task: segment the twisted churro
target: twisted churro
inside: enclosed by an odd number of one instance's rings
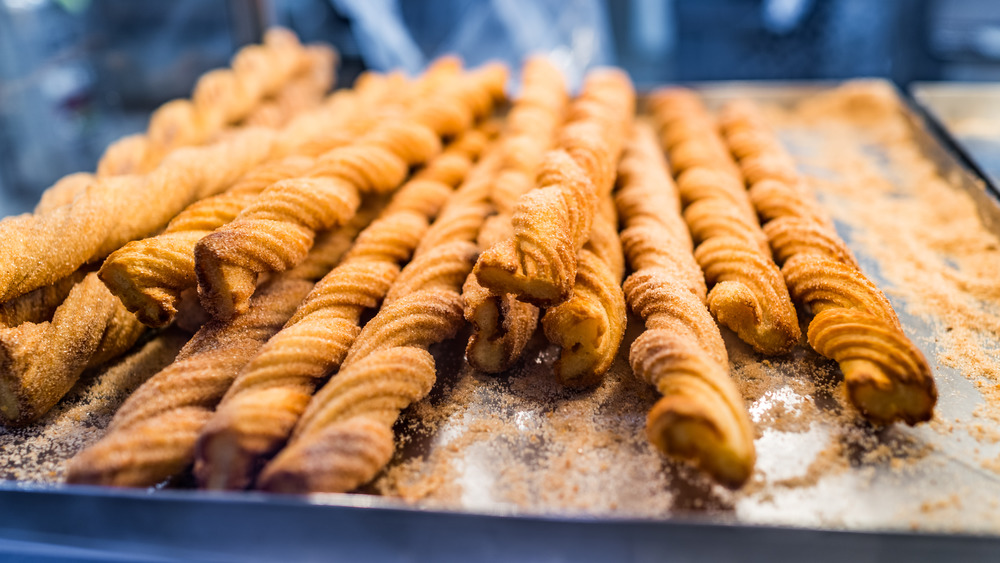
[[[354,245],[343,261],[318,283],[288,322],[241,371],[203,432],[198,442],[195,473],[200,483],[207,488],[245,488],[251,485],[259,467],[284,444],[323,377],[338,369],[358,333],[362,313],[380,304],[399,272],[399,263],[408,259],[427,229],[429,219],[433,217],[484,147],[486,137],[476,129],[461,136],[397,192],[380,218],[360,233]]]
[[[260,272],[285,270],[300,261],[308,251],[315,232],[342,223],[352,217],[361,193],[393,191],[405,178],[410,167],[425,161],[440,149],[439,137],[458,134],[468,128],[476,117],[482,117],[492,110],[494,102],[502,96],[507,71],[499,66],[489,66],[460,78],[416,105],[403,120],[382,124],[350,146],[335,149],[320,157],[315,168],[305,177],[281,181],[266,190],[232,222],[199,241],[196,247],[196,269],[203,306],[216,318],[229,318],[243,310]]]
[[[565,82],[560,71],[542,57],[528,59],[522,70],[522,93],[507,115],[502,146],[503,163],[491,189],[490,199],[499,214],[488,219],[479,234],[478,244],[481,249],[488,249],[514,235],[511,216],[519,198],[535,187],[535,178],[542,156],[552,145],[568,101]],[[536,306],[516,300],[515,296],[507,293],[496,295],[479,284],[475,275],[470,275],[462,288],[465,302],[465,318],[473,324],[474,330],[467,345],[466,356],[470,364],[481,371],[496,373],[506,370],[518,360],[536,328],[539,313]]]
[[[808,342],[818,353],[839,362],[850,400],[867,419],[875,423],[888,424],[901,419],[911,425],[931,419],[938,394],[931,371],[922,353],[906,336],[890,303],[882,292],[863,272],[827,217],[823,214],[791,157],[768,126],[758,108],[748,101],[732,102],[723,111],[721,124],[729,146],[746,172],[751,198],[765,224],[764,231],[793,298],[814,314],[807,331]]]
[[[104,437],[72,458],[67,467],[67,482],[137,487],[154,485],[180,472],[193,461],[196,439],[215,406],[232,382],[238,371],[287,320],[312,287],[317,275],[323,275],[337,262],[370,213],[357,214],[351,224],[320,239],[307,260],[295,268],[269,279],[254,296],[248,312],[230,321],[213,320],[205,324],[181,350],[174,362],[150,378],[128,398],[113,418]]]
[[[624,284],[630,307],[645,320],[646,329],[634,342],[630,351],[630,362],[635,373],[657,388],[663,396],[654,406],[647,418],[647,434],[651,442],[665,454],[689,459],[722,483],[735,488],[741,485],[752,475],[755,457],[752,426],[742,398],[733,381],[728,377],[729,363],[722,337],[705,304],[704,278],[692,254],[692,244],[680,212],[677,189],[670,177],[652,128],[639,124],[619,166],[619,188],[615,201],[627,227],[620,235],[633,272]]]
[[[54,309],[51,320],[32,321],[24,319],[43,315],[19,313],[21,323],[0,329],[0,420],[6,425],[22,425],[32,422],[47,412],[70,390],[86,367],[98,365],[122,353],[134,344],[144,327],[120,303],[97,278],[96,273],[90,273],[79,282],[73,276],[66,282],[45,288],[61,294],[67,285],[71,287],[60,305]]]
[[[148,326],[165,326],[173,319],[181,292],[196,285],[194,249],[197,242],[218,228],[232,220],[267,188],[278,181],[302,176],[315,166],[315,160],[304,156],[292,156],[283,160],[263,165],[249,172],[224,193],[194,203],[172,220],[161,235],[130,242],[110,255],[101,267],[100,276],[116,296]],[[379,87],[380,77],[362,82],[356,92],[342,92],[336,95],[329,112],[338,118],[332,125],[339,135],[325,138],[324,146],[330,149],[348,144],[374,123],[374,105],[390,103]]]
[[[477,221],[481,223],[492,208],[487,202],[491,182],[499,164],[498,159],[488,154],[470,173],[467,179],[442,211],[424,239],[436,241],[433,245],[421,244],[412,260],[393,284],[379,313],[366,324],[351,347],[339,371],[312,399],[298,423],[290,442],[262,471],[257,486],[266,490],[289,492],[322,491],[348,491],[372,479],[390,459],[394,449],[393,425],[402,409],[425,396],[433,386],[436,376],[434,360],[425,348],[453,336],[464,322],[460,287],[473,265],[477,251],[472,241],[477,234],[467,227]]]
[[[562,348],[560,356],[553,368],[555,377],[561,384],[572,387],[585,387],[597,384],[611,366],[624,334],[626,319],[626,305],[621,283],[624,272],[624,259],[617,229],[617,216],[611,196],[606,194],[602,207],[595,218],[590,239],[579,253],[579,264],[572,297],[559,305],[546,311],[542,319],[543,329],[548,340]]]
[[[778,268],[771,259],[767,244],[747,196],[739,170],[716,131],[714,120],[710,117],[696,94],[680,87],[658,91],[651,100],[652,110],[662,130],[662,139],[685,206],[684,217],[696,244],[695,257],[703,272],[710,291],[707,296],[708,307],[719,323],[730,328],[759,353],[773,355],[788,352],[797,344],[801,336],[796,313]]]
[[[516,294],[520,300],[542,306],[553,306],[565,301],[571,295],[576,274],[578,253],[590,236],[593,219],[600,197],[610,192],[613,186],[617,161],[634,112],[635,94],[628,76],[616,70],[596,70],[588,74],[581,94],[570,106],[567,124],[563,127],[557,143],[558,149],[546,153],[537,177],[538,188],[522,195],[512,216],[514,236],[485,251],[478,261],[475,270],[478,283],[498,295],[509,293]]]
[[[109,146],[98,165],[98,176],[144,173],[156,167],[172,150],[184,146],[200,145],[208,141],[224,127],[244,119],[268,97],[279,96],[282,89],[295,77],[304,74],[320,94],[332,86],[332,67],[335,63],[335,53],[327,47],[316,46],[304,49],[294,34],[284,29],[275,28],[266,32],[263,44],[247,46],[234,55],[231,69],[220,69],[207,72],[198,80],[190,100],[174,100],[163,105],[152,114],[146,134],[129,136]]]

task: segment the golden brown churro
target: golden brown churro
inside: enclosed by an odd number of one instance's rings
[[[70,203],[37,214],[12,217],[0,221],[0,235],[12,242],[0,247],[0,258],[6,266],[0,272],[0,302],[55,282],[87,262],[100,259],[129,241],[148,236],[162,229],[171,218],[192,202],[219,192],[231,185],[246,172],[263,163],[297,153],[300,148],[328,134],[329,127],[336,122],[326,104],[299,116],[282,129],[242,128],[229,133],[213,144],[196,147],[184,147],[174,150],[151,172],[139,175],[102,176],[75,194]]]
[[[792,296],[814,314],[807,331],[808,342],[817,352],[839,362],[851,401],[866,418],[874,423],[887,424],[901,420],[911,425],[931,419],[938,394],[931,371],[923,355],[906,336],[889,301],[873,282],[866,277],[830,222],[820,210],[806,183],[795,168],[795,163],[768,126],[758,108],[748,101],[732,102],[724,109],[721,122],[729,145],[746,172],[751,198],[765,224],[764,229]]]
[[[727,486],[739,487],[752,475],[755,457],[752,426],[742,398],[733,381],[728,377],[729,363],[722,337],[705,304],[705,286],[703,276],[692,254],[692,243],[681,215],[677,189],[670,177],[652,128],[639,124],[619,166],[619,190],[616,195],[618,208],[627,227],[620,235],[633,272],[624,285],[631,309],[644,318],[646,329],[634,342],[630,351],[630,362],[635,373],[657,388],[663,396],[654,406],[647,418],[647,436],[665,454],[688,459]]]
[[[425,233],[428,224],[484,147],[486,138],[481,132],[474,130],[464,134],[399,190],[381,216],[360,234],[344,260],[318,283],[288,322],[241,371],[199,439],[195,471],[201,485],[208,488],[245,488],[251,485],[260,467],[284,444],[322,379],[331,372],[337,370],[358,333],[362,314],[380,303],[399,273],[399,264],[407,260]]]
[[[188,207],[170,222],[164,232],[156,236],[128,243],[108,257],[101,268],[100,277],[116,296],[148,326],[164,326],[173,319],[181,292],[196,285],[194,249],[199,240],[233,219],[267,188],[278,181],[302,176],[315,166],[315,160],[304,156],[292,156],[283,160],[263,165],[249,172],[224,193],[197,202]],[[374,105],[390,103],[380,87],[381,76],[364,81],[357,92],[342,92],[335,95],[329,112],[338,118],[332,125],[339,135],[331,135],[324,139],[326,149],[347,145],[374,123]]]
[[[519,198],[535,187],[535,179],[543,154],[552,146],[568,101],[565,82],[560,71],[542,57],[528,59],[522,70],[522,93],[507,115],[502,146],[503,163],[491,189],[490,198],[499,215],[490,218],[481,230],[477,241],[481,249],[488,249],[514,235],[511,216]],[[496,295],[480,285],[475,275],[469,275],[463,287],[466,319],[473,324],[474,330],[467,345],[466,356],[470,364],[481,371],[496,373],[506,370],[518,360],[536,327],[539,313],[536,306],[519,301],[511,294]]]
[[[196,269],[203,306],[216,318],[229,318],[243,310],[260,272],[285,270],[300,261],[308,251],[315,232],[344,222],[352,216],[362,193],[385,193],[396,189],[406,177],[409,167],[426,161],[440,150],[440,137],[458,134],[468,128],[476,118],[485,116],[502,95],[507,70],[500,66],[488,66],[453,81],[414,107],[403,120],[381,124],[352,145],[333,150],[320,157],[315,168],[306,176],[277,183],[266,190],[232,222],[201,240],[196,247]]]
[[[477,234],[469,226],[481,222],[492,209],[486,202],[499,160],[488,154],[475,168],[438,217],[411,261],[393,284],[379,313],[367,323],[351,347],[340,370],[313,398],[297,425],[291,441],[264,469],[258,481],[258,487],[271,491],[294,492],[351,490],[368,481],[390,460],[394,447],[392,426],[402,409],[425,396],[432,387],[436,377],[434,360],[426,350],[429,345],[452,337],[464,322],[460,287],[473,265],[477,251],[472,241]]]
[[[70,390],[86,367],[97,365],[122,353],[134,344],[144,327],[131,315],[97,278],[96,273],[91,273],[69,290],[65,299],[54,311],[51,320],[21,322],[15,326],[0,328],[0,421],[8,425],[20,425],[32,422],[49,410]]]
[[[537,177],[538,188],[527,193],[520,198],[511,218],[515,236],[485,251],[475,266],[477,281],[495,294],[513,293],[522,301],[544,306],[557,305],[570,297],[576,275],[578,253],[590,236],[593,219],[599,198],[612,190],[617,161],[634,112],[635,96],[629,77],[620,71],[605,69],[589,72],[581,94],[571,105],[568,119],[559,136],[557,149],[546,154]]]
[[[199,145],[208,141],[227,125],[237,124],[269,97],[281,95],[281,90],[295,78],[302,76],[321,94],[330,88],[333,78],[331,70],[322,68],[336,64],[336,54],[327,47],[315,46],[304,49],[294,34],[284,29],[274,28],[265,33],[264,44],[245,47],[233,57],[232,69],[219,69],[205,73],[195,86],[191,100],[174,100],[163,105],[151,116],[147,133],[127,137],[109,146],[98,165],[98,176],[144,173],[153,169],[173,150],[184,146]]]
[[[617,231],[617,217],[611,195],[603,196],[602,207],[595,217],[590,239],[579,253],[577,274],[572,295],[568,300],[545,312],[542,322],[547,339],[562,348],[560,357],[553,367],[556,380],[569,387],[585,387],[597,384],[611,366],[624,334],[626,319],[626,306],[621,284],[624,268],[622,248]]]
[[[196,439],[215,406],[232,382],[238,371],[288,319],[311,288],[316,277],[328,271],[339,259],[370,213],[360,213],[351,224],[322,238],[306,260],[296,268],[268,280],[254,296],[249,312],[230,321],[210,321],[201,328],[180,352],[174,362],[149,379],[126,400],[111,422],[105,437],[72,458],[67,468],[67,482],[137,487],[154,485],[178,473],[192,462]]]
[[[801,334],[796,313],[778,268],[771,259],[767,244],[747,196],[739,170],[717,132],[714,120],[710,117],[696,94],[682,88],[670,88],[655,93],[651,100],[651,108],[662,130],[662,139],[685,206],[684,216],[696,244],[695,257],[704,272],[709,289],[707,300],[709,308],[719,323],[732,329],[740,338],[762,354],[775,355],[790,351],[799,341]]]

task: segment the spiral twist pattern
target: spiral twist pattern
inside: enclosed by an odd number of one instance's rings
[[[308,249],[315,230],[332,228],[350,217],[350,210],[338,203],[359,199],[359,193],[392,191],[404,180],[410,167],[428,160],[440,150],[439,136],[456,134],[468,128],[474,118],[483,116],[491,110],[497,97],[497,80],[501,83],[506,75],[489,66],[483,70],[454,80],[452,85],[416,105],[404,120],[382,123],[351,146],[336,149],[320,157],[315,167],[306,177],[284,181],[269,188],[234,221],[201,240],[196,247],[196,267],[202,304],[215,318],[229,318],[243,311],[260,272],[283,270],[297,263]],[[454,111],[464,113],[460,126],[441,116]]]
[[[87,367],[98,365],[122,353],[133,345],[141,333],[143,327],[104,286],[93,272],[77,283],[75,275],[65,285],[72,284],[63,301],[54,310],[50,320],[39,320],[36,311],[20,311],[21,322],[13,326],[0,327],[0,420],[6,425],[23,425],[34,421],[51,409],[73,386]]]
[[[372,215],[366,208],[341,230],[321,237],[307,259],[297,267],[270,279],[253,295],[248,313],[229,321],[213,320],[204,324],[180,352],[172,363],[149,379],[127,399],[110,423],[107,434],[98,442],[72,458],[67,468],[68,482],[140,487],[154,485],[174,475],[193,462],[196,440],[215,407],[232,383],[238,372],[286,322],[313,286],[317,276],[328,272],[348,248],[344,241],[353,239]]]
[[[456,159],[464,160],[466,171],[484,147],[481,133],[473,130],[460,137],[395,194],[380,218],[359,234],[353,246],[341,263],[317,284],[287,323],[241,371],[198,441],[195,473],[202,485],[211,488],[245,488],[251,485],[260,467],[284,445],[317,386],[325,376],[339,368],[360,330],[359,325],[363,312],[379,306],[399,273],[399,264],[408,259],[428,229],[428,219],[435,215],[460,178],[455,173]]]
[[[154,169],[172,151],[180,147],[205,144],[228,125],[234,125],[251,116],[253,112],[285,98],[286,111],[293,111],[316,100],[332,86],[336,54],[331,48],[320,46],[303,47],[291,32],[281,29],[273,29],[265,33],[264,44],[247,46],[235,55],[231,69],[213,70],[202,75],[196,84],[191,99],[167,102],[152,114],[146,134],[127,137],[109,146],[98,165],[98,176],[144,173]],[[284,112],[276,107],[279,119]],[[298,98],[293,102],[288,99],[289,95]]]
[[[792,297],[814,314],[807,331],[808,342],[818,353],[838,362],[843,373],[850,400],[867,419],[875,423],[887,424],[900,420],[912,425],[931,419],[937,394],[931,371],[923,355],[906,336],[889,301],[882,292],[860,269],[854,257],[820,208],[796,169],[794,161],[770,129],[759,109],[748,101],[735,101],[725,107],[720,119],[723,131],[734,155],[738,156],[750,186],[751,198],[762,220],[773,254],[782,267],[782,272]]]
[[[520,300],[542,306],[554,306],[568,299],[572,292],[577,269],[577,254],[589,238],[599,199],[613,188],[617,161],[634,113],[635,95],[627,75],[611,70],[596,70],[588,74],[581,94],[569,107],[567,121],[557,139],[556,148],[545,155],[536,177],[537,188],[521,196],[511,218],[514,235],[484,252],[476,266],[477,281],[496,295],[512,293]]]
[[[340,369],[309,403],[288,444],[262,471],[256,486],[267,490],[291,492],[351,490],[371,480],[389,460],[394,450],[392,427],[402,409],[424,397],[430,390],[436,378],[435,364],[426,347],[454,336],[463,323],[463,302],[459,289],[473,267],[478,250],[472,242],[477,233],[455,228],[451,224],[468,224],[469,216],[483,221],[483,206],[490,193],[482,187],[497,171],[496,153],[488,155],[470,171],[469,176],[441,212],[425,237],[438,241],[434,246],[418,248],[413,258],[394,283],[379,313],[366,324],[349,351]],[[435,275],[425,273],[432,267]]]
[[[509,110],[499,150],[502,160],[490,192],[490,201],[497,212],[481,230],[477,241],[481,249],[488,249],[514,235],[511,217],[520,197],[536,187],[535,180],[542,157],[552,146],[568,102],[565,82],[559,70],[543,58],[530,58],[523,67],[521,95]],[[508,293],[495,294],[480,285],[475,275],[470,275],[463,286],[466,319],[473,324],[474,330],[467,345],[466,356],[470,364],[481,371],[497,373],[505,370],[519,360],[528,341],[535,330],[539,313],[536,306],[516,300],[516,296]]]
[[[653,96],[651,107],[662,130],[661,139],[669,155],[672,168],[685,206],[684,217],[696,243],[695,258],[702,269],[709,289],[707,301],[710,310],[717,320],[762,354],[775,355],[789,352],[802,337],[796,313],[777,265],[772,261],[765,237],[758,223],[738,168],[716,130],[716,125],[696,95],[685,89],[673,88],[659,91]]]
[[[690,460],[720,482],[732,487],[743,485],[752,473],[755,459],[752,427],[742,398],[728,374],[728,356],[719,330],[705,304],[705,282],[691,252],[691,243],[681,216],[677,189],[671,180],[652,129],[638,125],[619,167],[619,186],[615,201],[626,226],[621,236],[625,253],[634,272],[625,282],[624,289],[630,308],[645,321],[645,331],[633,342],[629,357],[633,371],[652,385],[663,395],[647,416],[647,437],[658,449],[668,455]]]
[[[599,383],[613,362],[623,336],[626,322],[626,306],[621,284],[624,268],[622,248],[617,231],[617,217],[609,193],[603,197],[607,202],[606,209],[595,217],[591,237],[578,256],[579,267],[570,299],[546,311],[542,319],[543,329],[548,340],[561,348],[560,357],[553,367],[556,380],[567,387],[588,387]]]

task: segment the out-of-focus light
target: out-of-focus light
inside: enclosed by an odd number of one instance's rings
[[[28,11],[35,10],[44,4],[48,0],[3,0],[4,5],[10,12]]]

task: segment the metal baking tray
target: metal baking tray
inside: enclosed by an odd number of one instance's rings
[[[43,482],[59,475],[27,481],[0,481],[0,555],[70,560],[252,560],[332,558],[351,560],[524,561],[672,560],[753,561],[996,560],[1000,555],[1000,477],[978,463],[1000,455],[1000,444],[974,438],[966,428],[942,429],[943,422],[969,421],[985,399],[973,381],[936,361],[942,326],[932,318],[907,314],[907,303],[888,290],[907,332],[932,363],[940,393],[937,424],[875,428],[852,416],[837,396],[838,373],[832,363],[803,348],[788,358],[764,361],[729,334],[725,334],[735,372],[759,380],[748,407],[759,424],[757,478],[738,494],[712,484],[685,466],[665,461],[643,440],[644,415],[657,396],[629,372],[625,355],[640,326],[633,320],[607,383],[588,393],[560,391],[547,377],[554,352],[539,343],[521,366],[498,378],[472,373],[463,365],[459,343],[438,347],[439,381],[430,397],[405,413],[397,429],[403,442],[387,473],[360,494],[294,496],[186,491],[183,481],[145,491],[73,486]],[[1000,236],[1000,205],[983,178],[971,171],[897,91],[919,149],[954,189],[971,195],[982,223]],[[739,96],[770,105],[788,106],[834,87],[835,83],[695,83],[710,105]],[[823,141],[806,126],[777,127],[782,139],[796,155],[823,150]],[[864,233],[837,222],[867,272],[884,288],[883,265],[856,243]],[[53,447],[41,456],[66,457],[65,448]],[[388,490],[401,494],[409,500],[371,494]],[[829,471],[815,470],[826,457],[834,461]],[[838,201],[825,199],[837,220]]]
[[[934,123],[944,131],[944,137],[953,139],[957,146],[957,151],[968,156],[994,184],[1000,182],[1000,84],[994,83],[932,82],[918,82],[911,85],[910,90],[913,97]]]

